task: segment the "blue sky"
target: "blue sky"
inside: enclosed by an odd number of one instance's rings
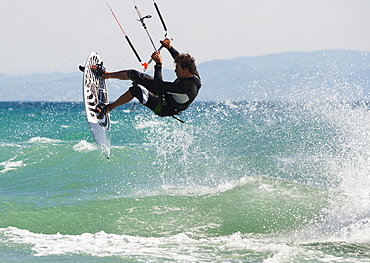
[[[216,59],[226,59],[294,51],[307,51],[337,49],[370,51],[370,0],[229,0],[225,1],[207,0],[156,0],[167,25],[169,35],[174,39],[173,44],[179,50],[193,55],[199,63]],[[14,0],[2,2],[0,12],[1,58],[0,73],[23,74],[28,73],[61,71],[66,72],[77,71],[77,64],[83,64],[90,52],[94,50],[100,54],[109,70],[115,70],[123,68],[141,68],[109,10],[104,0],[35,0],[31,1]],[[108,1],[143,60],[148,60],[153,49],[144,31],[136,20],[137,16],[132,0],[108,0]],[[152,0],[135,0],[143,15],[150,14],[154,16],[147,23],[149,31],[155,41],[159,41],[165,34],[156,14]],[[164,54],[165,68],[173,68],[173,63],[168,54]]]

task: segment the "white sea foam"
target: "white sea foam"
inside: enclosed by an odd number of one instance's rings
[[[23,164],[23,161],[14,161],[11,159],[12,160],[5,161],[0,163],[0,167],[3,166],[3,170],[0,171],[0,173],[4,173],[11,170],[16,170],[17,168],[25,166],[25,164]]]
[[[61,255],[72,254],[87,254],[99,257],[116,256],[139,257],[160,258],[174,259],[180,257],[187,261],[194,262],[196,258],[189,254],[182,254],[173,253],[181,243],[186,244],[192,244],[195,240],[189,238],[185,235],[181,234],[170,237],[145,237],[122,235],[112,234],[108,234],[102,231],[95,234],[86,233],[79,235],[63,235],[59,233],[50,235],[34,233],[24,230],[12,227],[0,229],[0,234],[6,241],[14,243],[32,245],[32,249],[36,256]]]
[[[172,261],[179,262],[242,262],[248,258],[260,255],[264,262],[270,263],[281,262],[294,262],[311,261],[330,262],[340,259],[330,254],[326,255],[323,252],[311,250],[307,248],[281,242],[279,239],[261,235],[244,235],[237,233],[226,236],[193,239],[182,233],[176,235],[165,237],[145,237],[113,234],[109,234],[102,231],[94,234],[86,233],[79,235],[45,234],[40,234],[12,227],[0,229],[0,236],[2,240],[8,243],[26,245],[32,250],[34,255],[39,257],[57,255],[90,255],[96,257],[123,257],[145,262],[158,262],[159,258],[162,262]],[[366,262],[359,260],[355,262]]]
[[[23,147],[21,145],[14,143],[0,142],[0,147]]]
[[[224,105],[225,103],[225,106],[227,106],[231,109],[235,109],[239,107],[233,103],[234,102],[227,100],[229,101],[225,101]]]
[[[4,166],[4,169],[0,171],[0,173],[4,173],[11,170],[15,170],[19,167],[25,166],[22,161],[17,161],[13,162],[9,161],[5,161],[5,162],[0,163],[0,166]]]
[[[54,139],[43,137],[35,137],[31,138],[28,142],[30,143],[39,144],[46,144],[61,143],[62,141],[58,139]]]
[[[95,145],[97,144],[90,143],[84,140],[81,140],[80,142],[73,146],[73,148],[75,151],[84,152],[88,152],[93,151],[98,149],[99,148]]]
[[[261,179],[257,177],[248,176],[250,177],[244,177],[238,180],[235,180],[222,183],[214,187],[204,186],[195,186],[187,187],[183,188],[170,185],[163,185],[161,190],[158,194],[163,194],[163,191],[166,195],[183,196],[193,196],[210,195],[219,194],[235,188],[235,187],[242,186],[248,183]]]
[[[215,260],[224,252],[235,252],[235,250],[254,250],[266,252],[271,251],[279,251],[284,244],[269,245],[261,242],[255,239],[244,238],[238,233],[229,236],[209,238],[193,239],[182,233],[173,236],[165,237],[145,237],[111,234],[100,232],[95,234],[85,233],[81,235],[70,235],[54,234],[50,235],[33,233],[27,230],[23,230],[12,227],[0,229],[0,235],[4,237],[8,242],[31,245],[36,256],[64,255],[71,254],[86,254],[98,257],[119,256],[138,258],[151,262],[156,259],[160,258],[166,261],[171,260],[178,262],[200,262],[212,258]],[[212,249],[207,250],[207,247]]]
[[[151,128],[159,126],[163,124],[162,122],[158,121],[152,121],[154,120],[150,121],[138,123],[136,126],[136,129],[140,129]]]

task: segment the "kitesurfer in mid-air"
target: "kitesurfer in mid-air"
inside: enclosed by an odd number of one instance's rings
[[[96,112],[101,116],[109,112],[119,106],[129,102],[135,97],[144,105],[161,117],[168,116],[173,116],[179,114],[184,110],[187,109],[197,96],[201,85],[201,80],[195,64],[195,59],[188,54],[180,54],[171,44],[171,40],[167,38],[160,42],[170,53],[174,59],[175,65],[175,71],[177,78],[172,82],[163,81],[162,74],[162,57],[159,51],[153,53],[151,57],[156,63],[155,68],[154,77],[144,73],[132,69],[113,72],[107,72],[101,64],[91,66],[92,70],[105,79],[110,79],[133,80],[133,86],[131,87],[114,102],[106,105],[104,104],[97,105]]]

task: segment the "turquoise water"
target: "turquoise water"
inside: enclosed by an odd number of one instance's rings
[[[369,106],[365,103],[314,103],[252,102],[196,103],[181,116],[186,125],[171,118],[159,118],[141,106],[131,113],[129,104],[112,112],[111,146],[111,157],[108,161],[96,147],[88,129],[82,103],[27,103],[5,102],[0,105],[2,129],[0,136],[0,262],[279,262],[370,262],[370,200],[369,193],[370,123]]]

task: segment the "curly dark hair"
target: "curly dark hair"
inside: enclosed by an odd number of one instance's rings
[[[176,64],[179,64],[183,69],[188,68],[190,73],[192,74],[196,74],[197,70],[194,57],[193,57],[189,54],[178,54],[180,55],[176,56],[175,60],[174,60]]]

